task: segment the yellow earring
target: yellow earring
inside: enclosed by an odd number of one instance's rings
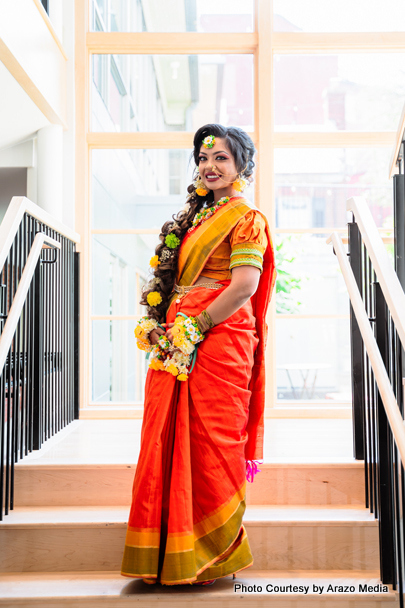
[[[247,186],[248,184],[247,180],[245,178],[239,177],[238,178],[234,183],[233,181],[232,185],[233,189],[239,192],[243,192]]]
[[[205,196],[208,194],[208,190],[203,183],[200,175],[198,171],[195,181],[193,183],[197,195],[200,196]]]

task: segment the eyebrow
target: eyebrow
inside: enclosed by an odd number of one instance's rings
[[[216,154],[223,153],[228,154],[228,152],[224,151],[218,151],[213,154]],[[206,153],[202,152],[200,152],[200,156],[202,154],[206,155]]]

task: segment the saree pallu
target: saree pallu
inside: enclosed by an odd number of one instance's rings
[[[141,438],[141,448],[133,486],[133,498],[128,524],[121,574],[125,576],[151,578],[167,585],[189,583],[224,577],[252,565],[253,559],[242,519],[245,510],[246,476],[245,449],[251,392],[249,386],[254,364],[254,354],[259,342],[250,298],[241,308],[223,322],[213,327],[199,345],[195,365],[187,381],[179,381],[169,373],[148,369],[145,388],[146,397]],[[217,290],[197,287],[187,293],[179,303],[171,303],[166,322],[173,323],[178,311],[195,316],[208,306],[231,282],[219,281],[224,287]]]

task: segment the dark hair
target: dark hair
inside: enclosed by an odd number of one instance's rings
[[[195,216],[205,203],[209,204],[214,201],[214,194],[211,190],[204,196],[197,195],[193,182],[187,189],[189,195],[186,201],[189,205],[187,210],[180,210],[174,218],[165,222],[159,235],[160,242],[154,251],[161,263],[154,269],[153,277],[143,288],[140,304],[147,306],[147,313],[149,317],[156,319],[160,323],[164,322],[170,297],[173,292],[177,271],[178,258],[181,241],[190,227]],[[252,140],[245,131],[238,127],[225,127],[219,124],[207,124],[197,130],[194,136],[193,144],[194,148],[190,160],[194,159],[196,167],[194,172],[193,179],[197,176],[199,161],[200,149],[204,138],[209,135],[224,139],[234,159],[235,165],[239,175],[251,182],[255,164],[253,158],[256,150]],[[158,292],[162,299],[161,303],[155,306],[150,306],[147,301],[147,295],[153,291]],[[170,232],[180,239],[180,244],[175,248],[168,247],[165,242],[165,238]]]

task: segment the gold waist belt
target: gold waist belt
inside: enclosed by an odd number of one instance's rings
[[[219,283],[200,283],[195,285],[187,286],[180,286],[176,284],[174,286],[174,291],[180,294],[180,296],[176,299],[176,303],[180,303],[180,298],[182,297],[192,289],[196,287],[205,287],[211,289],[218,289],[225,286]]]

